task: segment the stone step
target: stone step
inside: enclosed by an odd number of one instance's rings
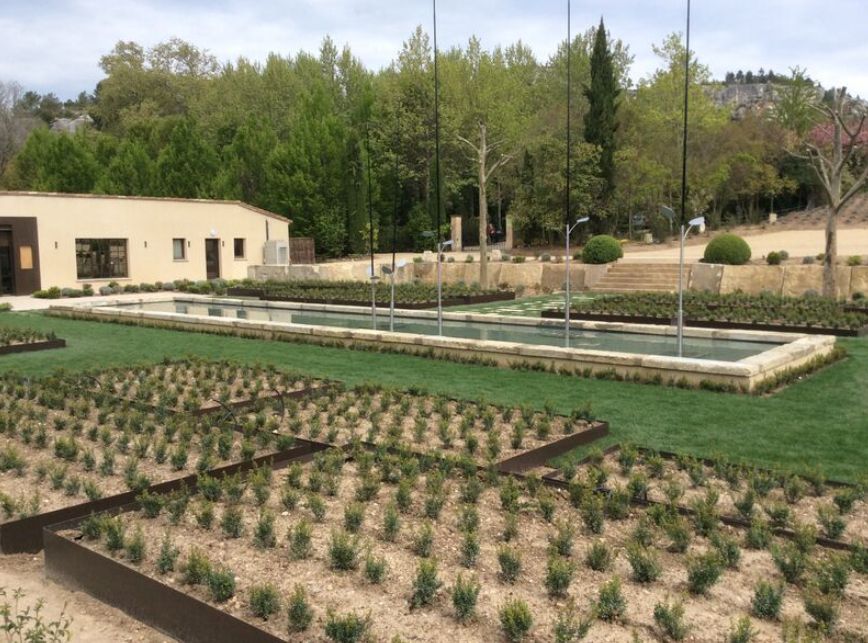
[[[619,293],[642,292],[652,292],[669,293],[676,292],[676,288],[672,288],[657,286],[627,287],[605,287],[597,286],[590,289],[590,292],[599,293]]]

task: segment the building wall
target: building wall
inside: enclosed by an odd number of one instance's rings
[[[120,284],[168,281],[179,279],[202,280],[206,279],[205,239],[220,239],[220,277],[227,279],[242,279],[247,277],[249,266],[262,264],[266,233],[270,239],[288,239],[288,224],[285,219],[233,202],[125,197],[104,197],[89,195],[47,195],[12,193],[0,193],[0,217],[33,217],[37,219],[41,281],[42,288],[57,287],[81,288],[87,282],[97,288],[113,279],[77,279],[75,239],[127,239],[128,276],[124,279],[115,278]],[[185,260],[173,259],[173,241],[181,237],[187,246]],[[245,238],[245,257],[239,260],[234,257],[234,238]]]

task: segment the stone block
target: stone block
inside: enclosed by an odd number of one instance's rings
[[[720,266],[722,273],[719,292],[723,294],[739,291],[748,294],[759,294],[766,291],[775,294],[780,294],[786,279],[784,266],[751,265],[739,266]]]
[[[858,266],[851,269],[850,288],[849,294],[851,298],[855,293],[860,293],[868,298],[868,266]]]

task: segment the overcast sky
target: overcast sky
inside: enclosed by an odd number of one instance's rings
[[[148,47],[175,35],[211,51],[223,62],[242,56],[261,61],[271,51],[289,55],[300,50],[315,50],[326,33],[340,45],[348,43],[354,54],[372,69],[389,64],[417,24],[431,32],[431,2],[427,0],[34,0],[1,0],[0,5],[0,81],[16,80],[28,89],[55,93],[62,98],[74,97],[80,90],[92,91],[102,74],[97,61],[120,40],[133,40]],[[692,48],[718,78],[729,70],[766,68],[782,74],[795,65],[807,68],[809,74],[827,86],[847,85],[851,92],[868,98],[868,0],[693,0]],[[522,40],[544,61],[565,35],[565,0],[439,0],[438,9],[440,47],[464,43],[475,33],[486,47]],[[573,0],[573,30],[583,31],[603,17],[612,35],[627,42],[636,59],[631,74],[634,81],[652,72],[658,63],[650,48],[669,33],[684,30],[684,0]]]

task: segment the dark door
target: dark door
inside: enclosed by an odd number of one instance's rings
[[[220,239],[205,239],[206,270],[206,275],[207,279],[216,279],[220,277]]]
[[[7,230],[0,230],[0,295],[15,294],[14,282],[13,253],[12,238],[11,231]]]

